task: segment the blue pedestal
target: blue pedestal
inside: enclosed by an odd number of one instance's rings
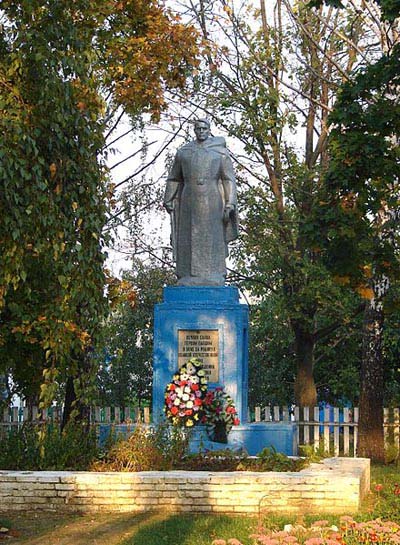
[[[191,435],[189,449],[192,453],[209,450],[214,451],[228,448],[234,450],[244,450],[250,455],[256,455],[262,450],[267,447],[272,447],[278,452],[288,455],[297,455],[298,444],[297,443],[297,424],[288,422],[261,422],[257,423],[250,423],[233,427],[228,436],[228,444],[214,442],[209,440],[204,426],[197,426],[191,430]],[[126,438],[134,431],[135,425],[118,424],[112,427],[116,437]],[[111,424],[101,424],[99,428],[99,445],[104,445],[111,431]]]
[[[258,423],[250,423],[233,427],[228,436],[228,443],[226,444],[213,442],[208,439],[206,431],[203,427],[199,426],[195,428],[192,432],[190,443],[190,451],[194,453],[200,450],[219,450],[228,448],[234,450],[244,450],[251,456],[256,455],[266,447],[272,447],[278,452],[282,453],[289,456],[297,455],[298,448],[297,439],[297,424],[288,422],[260,422]]]
[[[247,422],[248,360],[248,306],[240,303],[238,289],[230,286],[218,287],[180,287],[164,287],[164,302],[155,306],[154,333],[153,402],[153,420],[156,424],[163,418],[164,394],[166,386],[171,380],[179,365],[178,360],[182,363],[184,359],[189,360],[190,354],[182,348],[182,338],[188,339],[187,345],[193,344],[192,350],[199,350],[199,359],[203,355],[201,350],[213,350],[214,360],[218,362],[213,369],[213,380],[208,382],[211,389],[220,386],[233,398],[241,423]],[[206,341],[212,337],[212,341]],[[195,351],[192,355],[198,355]],[[179,351],[179,341],[181,346]]]

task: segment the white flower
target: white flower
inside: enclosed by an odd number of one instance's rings
[[[183,388],[181,387],[179,387],[175,389],[175,392],[178,397],[181,397],[183,394]]]
[[[339,531],[338,527],[336,525],[332,525],[330,528],[332,531],[337,532]]]
[[[193,401],[189,400],[188,402],[187,400],[186,407],[188,409],[194,408],[193,407]]]
[[[195,375],[192,375],[189,377],[189,381],[193,384],[197,384],[199,381],[199,377]]]
[[[196,370],[192,363],[188,362],[186,365],[186,370],[189,375],[193,375],[196,371]]]
[[[189,375],[186,373],[181,373],[180,378],[180,380],[187,381],[189,379]]]
[[[283,531],[286,532],[290,533],[291,532],[293,528],[292,524],[288,524],[284,525]]]
[[[174,401],[174,405],[178,406],[179,404],[180,406],[180,402],[179,398],[176,398]]]
[[[189,401],[189,395],[187,394],[183,394],[182,396],[182,400],[186,402],[187,401]]]
[[[184,389],[184,393],[190,394],[191,390],[190,386],[185,386]]]

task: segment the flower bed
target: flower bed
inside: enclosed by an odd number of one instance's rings
[[[249,536],[253,541],[254,545],[357,545],[361,544],[370,545],[377,543],[387,545],[400,543],[400,525],[395,522],[378,519],[365,522],[356,522],[351,516],[341,516],[340,521],[340,527],[329,525],[328,521],[324,520],[317,521],[307,528],[302,525],[286,525],[283,530],[270,530],[260,527],[257,532]],[[235,538],[227,539],[215,539],[211,545],[242,545],[241,541]]]
[[[281,473],[275,472],[254,473],[250,472],[163,471],[123,472],[34,472],[0,471],[0,511],[25,511],[36,510],[64,512],[106,512],[115,511],[136,512],[154,510],[168,510],[174,512],[213,512],[237,514],[242,513],[258,514],[260,510],[297,513],[323,512],[334,513],[353,513],[357,511],[361,501],[369,489],[369,459],[331,458],[317,464],[312,464],[302,471]]]

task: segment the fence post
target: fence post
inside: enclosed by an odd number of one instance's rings
[[[340,448],[339,442],[340,424],[339,426],[340,420],[340,413],[339,408],[334,407],[333,411],[334,433],[334,455],[335,457],[339,456]]]
[[[303,436],[304,444],[307,445],[310,443],[309,427],[310,426],[306,424],[309,420],[309,407],[303,407],[303,419],[304,423]]]
[[[353,457],[357,457],[358,439],[358,430],[359,412],[359,408],[355,406],[354,410],[354,414],[353,419],[355,425],[354,426],[354,435],[353,433],[354,439],[354,450]]]
[[[315,406],[313,410],[314,414],[314,421],[318,423],[314,426],[314,450],[316,451],[319,449],[320,445],[320,414],[319,407]]]
[[[343,424],[344,422],[343,431],[343,446],[344,456],[348,456],[350,451],[350,441],[349,432],[350,426],[349,426],[345,424],[350,422],[349,413],[349,408],[345,407],[343,410]]]
[[[399,408],[395,408],[393,409],[394,417],[394,434],[393,432],[394,440],[394,445],[399,451],[400,443],[400,438],[399,434],[400,430],[399,431],[400,419],[400,413]]]
[[[387,447],[389,443],[390,425],[389,413],[389,409],[388,408],[384,408],[383,424],[384,426],[384,443],[385,447]]]

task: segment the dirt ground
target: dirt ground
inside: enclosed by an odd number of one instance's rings
[[[144,525],[163,520],[163,514],[120,514],[86,515],[76,515],[36,514],[13,515],[0,513],[0,525],[10,529],[9,533],[0,538],[0,545],[105,545],[122,545],[125,540],[133,536]]]

